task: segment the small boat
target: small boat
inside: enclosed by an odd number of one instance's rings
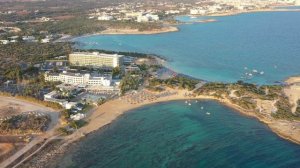
[[[198,17],[192,16],[189,18],[194,19]]]
[[[201,109],[202,110],[205,108],[202,106]]]
[[[264,71],[261,71],[260,74],[263,75],[264,73]]]
[[[196,100],[195,102],[197,103],[199,101]]]
[[[185,101],[186,104],[189,102]]]
[[[190,106],[191,106],[191,103],[187,104]]]
[[[210,115],[210,113],[208,112],[205,113],[208,115]]]

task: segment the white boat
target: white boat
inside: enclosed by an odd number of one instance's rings
[[[202,110],[205,108],[202,106],[201,109]]]
[[[185,101],[186,104],[189,102]]]
[[[210,115],[210,113],[208,112],[205,113],[208,115]]]
[[[260,74],[263,75],[264,73],[264,71],[261,71]]]
[[[191,106],[191,103],[187,104],[190,106]]]

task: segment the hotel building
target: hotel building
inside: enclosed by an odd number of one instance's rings
[[[46,72],[44,76],[46,81],[59,81],[66,84],[79,85],[101,86],[105,86],[107,87],[111,85],[111,80],[112,82],[111,76],[100,76],[88,74],[73,73],[65,72],[57,74],[52,74],[48,72]]]
[[[123,55],[113,54],[107,54],[96,52],[74,52],[69,55],[69,61],[71,65],[76,66],[83,66],[101,68],[113,68],[121,66],[122,64]]]

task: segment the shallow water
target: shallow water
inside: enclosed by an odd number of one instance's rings
[[[241,79],[244,74],[253,70],[264,71],[263,75],[258,74],[247,82],[263,84],[272,84],[277,81],[281,81],[290,76],[300,74],[299,62],[300,58],[300,12],[263,12],[261,13],[253,13],[222,17],[206,17],[201,19],[213,18],[218,20],[218,22],[188,24],[179,26],[181,32],[151,35],[101,35],[78,38],[74,41],[80,42],[78,47],[88,49],[92,48],[121,51],[132,51],[146,53],[152,53],[163,56],[170,60],[170,67],[179,72],[199,78],[212,81],[234,82]],[[180,20],[188,21],[190,19],[184,16]]]
[[[110,125],[88,136],[73,147],[63,159],[59,161],[59,164],[67,162],[69,157],[74,163],[68,167],[105,168],[117,168],[121,167],[136,168],[173,168],[177,167],[188,168],[192,168],[207,167],[211,168],[220,167],[225,168],[229,167],[256,168],[275,168],[284,167],[295,168],[300,166],[300,146],[282,139],[270,131],[270,129],[255,119],[243,116],[229,108],[212,101],[201,101],[197,102],[193,101],[191,106],[186,105],[183,101],[174,101],[172,102],[162,103],[143,107],[130,112],[122,116]],[[206,115],[208,111],[211,115]],[[204,107],[203,111],[200,107]]]

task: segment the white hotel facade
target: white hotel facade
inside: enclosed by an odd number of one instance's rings
[[[78,66],[94,67],[101,68],[112,68],[119,67],[122,65],[123,55],[113,54],[108,54],[96,52],[74,52],[69,55],[69,61],[71,65]]]
[[[52,74],[48,72],[46,72],[44,76],[46,81],[59,81],[66,84],[77,85],[82,85],[99,86],[103,86],[107,87],[111,86],[112,78],[111,76],[99,76],[88,74],[73,73],[65,72],[57,74]]]

